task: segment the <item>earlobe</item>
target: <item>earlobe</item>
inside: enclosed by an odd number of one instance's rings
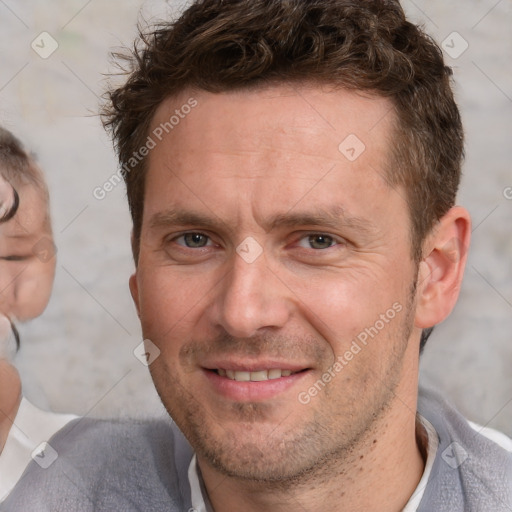
[[[470,240],[471,230],[471,224],[469,213],[464,208],[456,206],[450,209],[440,220],[426,240],[424,246],[424,258],[420,264],[418,278],[417,304],[415,322],[416,326],[423,329],[433,326],[443,321],[451,312],[458,297],[465,267]]]

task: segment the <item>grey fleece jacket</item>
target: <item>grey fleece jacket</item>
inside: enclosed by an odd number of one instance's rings
[[[171,421],[130,422],[126,421],[102,421],[84,418],[68,424],[50,440],[50,445],[58,454],[57,460],[45,470],[33,461],[17,486],[0,508],[4,512],[88,512],[93,511],[118,512],[145,511],[188,512],[191,506],[188,469],[193,453],[186,439]],[[428,483],[418,512],[512,512],[512,454],[473,430],[462,416],[435,393],[420,390],[418,412],[434,425],[439,437],[439,447]]]

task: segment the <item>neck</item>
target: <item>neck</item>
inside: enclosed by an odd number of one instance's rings
[[[397,512],[403,509],[416,488],[423,473],[425,464],[425,452],[423,427],[416,420],[417,387],[414,392],[401,390],[399,385],[393,402],[387,411],[352,452],[334,455],[328,461],[322,460],[314,472],[286,482],[250,482],[222,475],[198,457],[198,461],[211,504],[216,512],[228,512],[234,510],[243,510],[247,512],[259,512],[270,510],[281,512],[296,510],[332,512],[343,510],[354,512],[377,510],[381,512]]]

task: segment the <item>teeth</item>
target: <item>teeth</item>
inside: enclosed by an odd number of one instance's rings
[[[250,381],[251,379],[251,374],[250,372],[242,371],[235,371],[234,374],[234,379],[237,381]]]
[[[252,372],[250,374],[250,380],[253,381],[264,381],[268,380],[268,371],[264,370],[260,371]]]
[[[272,369],[268,371],[268,377],[269,379],[273,379],[280,378],[282,375],[282,370],[278,369]]]
[[[237,371],[218,369],[217,372],[220,376],[228,378],[232,380],[247,382],[249,381],[256,382],[266,381],[289,376],[293,373],[291,370],[284,370],[278,369],[262,370],[250,372],[246,371]]]

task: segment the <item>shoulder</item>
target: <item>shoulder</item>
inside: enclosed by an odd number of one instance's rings
[[[506,448],[510,440],[505,435],[496,433],[491,436],[488,431],[477,431],[458,411],[439,395],[432,391],[420,390],[418,410],[434,427],[439,439],[439,446],[423,500],[419,511],[426,510],[446,511],[485,510],[501,511],[510,510],[512,506],[512,453]]]
[[[71,422],[50,439],[42,457],[35,457],[12,493],[0,509],[5,511],[28,510],[52,511],[123,510],[173,510],[172,506],[180,507],[181,496],[187,491],[188,480],[186,474],[192,454],[189,446],[179,430],[170,420],[138,421],[107,421],[82,418]]]
[[[468,420],[468,423],[474,431],[492,441],[507,451],[512,453],[512,439],[507,436],[501,432],[494,429],[477,424]]]

